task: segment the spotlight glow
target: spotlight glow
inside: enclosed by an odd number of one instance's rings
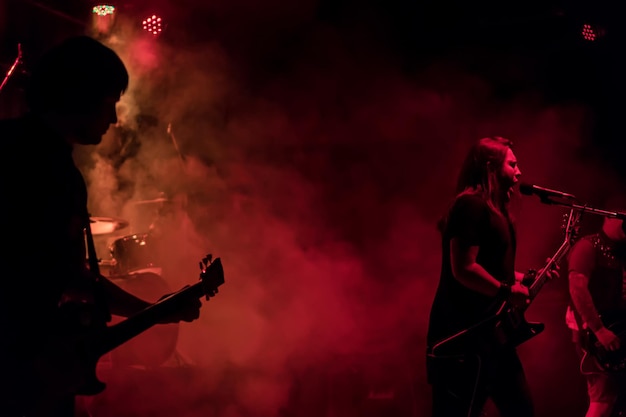
[[[163,26],[162,23],[162,18],[156,15],[152,15],[152,16],[147,18],[143,20],[142,25],[143,25],[143,29],[155,36],[159,35],[162,31]]]
[[[93,7],[92,12],[94,14],[95,14],[99,16],[105,16],[114,14],[115,10],[115,7],[110,5],[98,5]]]
[[[585,41],[596,41],[605,36],[606,32],[605,28],[599,25],[591,24],[582,24],[581,35]]]

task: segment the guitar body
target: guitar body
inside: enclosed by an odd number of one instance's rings
[[[82,302],[68,302],[59,307],[59,322],[64,324],[55,328],[42,343],[41,356],[33,359],[42,379],[47,381],[45,385],[45,394],[39,406],[43,411],[35,415],[46,415],[45,410],[52,409],[55,402],[70,395],[95,395],[100,393],[106,388],[106,384],[97,378],[97,364],[102,356],[165,320],[192,300],[202,297],[208,298],[215,295],[218,287],[224,283],[224,272],[219,258],[212,261],[207,257],[201,263],[200,281],[192,285],[185,286],[181,290],[163,297],[145,309],[126,319],[113,325],[108,325],[107,315],[95,308],[93,303]]]
[[[455,356],[467,353],[482,354],[490,354],[496,350],[508,347],[515,347],[531,339],[541,333],[545,327],[544,323],[527,322],[523,312],[512,307],[506,302],[499,302],[498,307],[477,324],[441,341],[433,347],[433,354],[440,356]]]
[[[51,392],[59,390],[80,395],[94,395],[102,392],[107,385],[99,380],[96,373],[96,369],[100,356],[93,348],[93,338],[107,329],[106,315],[92,303],[78,301],[69,301],[59,306],[59,324],[43,345],[40,367],[45,374],[53,377],[48,378],[53,386],[46,389]]]
[[[541,333],[545,328],[544,323],[532,322],[527,322],[523,311],[519,311],[512,308],[507,308],[499,317],[496,329],[496,340],[500,345],[517,346],[531,339]]]
[[[600,316],[606,328],[610,330],[620,338],[621,344],[621,348],[616,351],[607,351],[596,338],[593,332],[588,329],[585,333],[584,349],[589,354],[596,359],[597,363],[603,371],[616,372],[626,372],[626,311],[620,311],[601,312]]]
[[[475,395],[474,388],[479,382],[485,365],[490,359],[498,356],[503,350],[516,347],[534,337],[544,330],[544,325],[540,323],[531,323],[526,320],[523,313],[509,307],[507,303],[501,303],[501,309],[487,317],[476,326],[464,330],[435,345],[427,354],[426,362],[428,382],[432,384],[441,380],[449,389],[453,389],[455,394],[462,402],[467,403],[469,412]]]
[[[85,395],[87,396],[96,395],[104,391],[106,387],[106,384],[98,379],[96,372],[97,360],[92,363],[86,365],[89,365],[85,367],[85,372],[83,375],[83,383],[76,393],[78,395]]]

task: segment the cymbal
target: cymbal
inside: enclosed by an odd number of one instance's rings
[[[151,204],[162,203],[171,202],[171,200],[167,198],[165,198],[159,197],[161,198],[157,198],[148,200],[142,200],[132,201],[131,204],[139,205],[144,204]]]
[[[101,235],[113,233],[115,231],[128,227],[129,222],[125,220],[117,218],[105,217],[90,217],[90,227],[93,235]]]

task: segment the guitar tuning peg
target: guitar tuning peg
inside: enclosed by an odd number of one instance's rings
[[[205,267],[205,263],[204,265],[203,262],[199,262],[199,267],[201,271],[204,271]]]
[[[212,261],[212,254],[208,254],[204,257],[206,258],[203,258],[203,262],[206,264],[210,264]]]

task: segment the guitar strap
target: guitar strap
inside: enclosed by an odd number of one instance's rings
[[[584,322],[583,324],[582,318],[576,309],[574,305],[570,301],[570,307],[572,311],[578,330],[578,341],[583,347],[588,348],[587,344],[589,343],[587,333],[588,329],[585,329]]]
[[[102,281],[103,277],[100,273],[99,265],[91,228],[91,222],[89,213],[86,213],[86,224],[85,229],[87,244],[87,254],[89,265],[89,270],[93,273],[90,274],[94,281],[94,300],[102,315],[103,319],[107,322],[111,320],[111,314],[108,308],[108,304],[105,302],[104,295],[104,291]]]

